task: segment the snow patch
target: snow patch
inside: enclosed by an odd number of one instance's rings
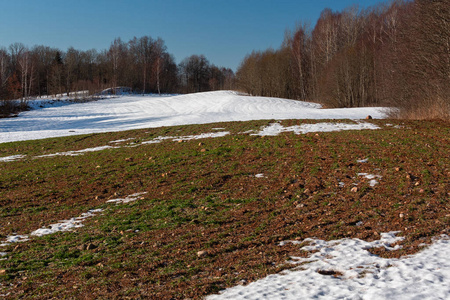
[[[120,147],[106,146],[100,146],[98,147],[88,148],[86,149],[74,151],[61,152],[59,153],[49,154],[37,156],[33,157],[36,158],[43,158],[47,157],[64,156],[77,156],[82,155],[89,152],[93,152],[102,151],[107,149],[111,149],[118,148]]]
[[[46,228],[41,228],[34,231],[29,235],[36,236],[42,236],[52,234],[61,231],[69,231],[75,228],[83,227],[84,225],[81,223],[87,218],[92,217],[96,215],[98,213],[104,211],[101,209],[92,209],[94,210],[90,210],[86,213],[83,213],[81,216],[67,220],[60,221],[60,223],[51,224]]]
[[[263,128],[257,133],[250,135],[267,136],[274,136],[278,135],[283,132],[293,132],[296,134],[303,134],[313,132],[331,132],[336,131],[349,130],[380,129],[380,127],[370,123],[361,122],[356,124],[336,123],[327,123],[307,124],[297,125],[293,126],[285,127],[278,123],[273,123]]]
[[[230,132],[226,131],[222,132],[210,133],[205,133],[197,135],[179,136],[160,136],[155,138],[151,140],[142,142],[141,144],[150,144],[159,143],[165,140],[170,140],[178,142],[193,140],[209,138],[217,138],[226,136],[230,134]]]
[[[318,251],[305,258],[293,258],[292,263],[300,265],[297,268],[273,275],[244,286],[238,286],[224,290],[218,295],[211,295],[205,299],[211,300],[216,299],[285,299],[289,300],[298,299],[450,299],[450,290],[446,283],[450,282],[450,241],[448,236],[443,235],[427,248],[416,254],[398,259],[387,259],[368,253],[368,248],[383,247],[389,250],[398,249],[399,245],[391,246],[403,239],[395,236],[395,232],[381,234],[380,240],[368,242],[357,239],[344,239],[332,241],[326,241],[315,239],[307,239],[302,242],[311,244],[300,249],[307,251]],[[287,241],[279,244],[293,243],[298,244],[303,243]]]
[[[381,179],[383,177],[379,175],[375,175],[366,173],[358,173],[358,176],[364,176],[365,178],[370,180],[369,183],[371,187],[375,187],[374,186],[379,183],[378,182],[375,178]]]
[[[86,219],[92,217],[99,213],[103,211],[103,209],[92,209],[85,213],[83,213],[78,217],[72,218],[68,220],[64,220],[59,222],[60,223],[51,224],[45,227],[36,230],[30,233],[30,235],[11,235],[7,237],[6,241],[0,243],[0,247],[5,247],[13,243],[24,242],[29,240],[30,236],[42,236],[52,234],[61,231],[69,231],[75,228],[79,228],[85,226],[81,223]],[[106,202],[121,203],[127,203],[139,199],[141,195],[146,194],[146,192],[140,192],[142,193],[137,193],[127,196],[126,198],[110,200]]]
[[[136,139],[134,138],[128,138],[126,139],[121,139],[108,142],[111,143],[121,143],[125,142]]]
[[[10,162],[20,160],[26,157],[25,155],[13,155],[15,156],[0,157],[0,162]]]
[[[142,192],[140,193],[136,193],[128,196],[124,198],[120,198],[108,200],[107,203],[123,203],[123,204],[135,201],[141,198],[142,195],[146,194],[146,192]]]

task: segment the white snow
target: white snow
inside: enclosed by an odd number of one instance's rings
[[[273,123],[263,128],[257,133],[250,135],[269,136],[275,136],[283,132],[293,132],[296,134],[303,134],[313,132],[327,132],[347,130],[352,130],[375,129],[379,129],[379,127],[370,123],[360,122],[356,124],[338,123],[327,123],[307,124],[297,125],[293,126],[285,127],[278,123]]]
[[[94,209],[87,212],[88,213],[83,213],[81,216],[67,220],[60,221],[59,223],[51,224],[49,226],[35,230],[29,235],[36,236],[42,236],[55,233],[61,231],[69,231],[75,228],[83,227],[82,222],[87,218],[94,216],[98,213],[104,211],[101,209]]]
[[[98,213],[104,211],[101,209],[92,209],[78,217],[67,220],[60,221],[59,223],[51,224],[46,227],[41,228],[34,231],[29,234],[31,235],[13,235],[7,236],[6,241],[0,243],[0,247],[4,247],[9,245],[12,243],[16,243],[29,241],[30,236],[42,236],[55,233],[61,231],[69,231],[75,228],[78,228],[83,226],[82,222],[87,218],[94,216]],[[8,255],[5,251],[2,256]]]
[[[10,162],[20,160],[24,158],[26,156],[24,155],[13,155],[15,156],[0,157],[0,162]]]
[[[103,150],[116,148],[118,147],[108,146],[101,146],[97,147],[90,148],[74,151],[70,151],[58,153],[49,154],[37,156],[33,157],[36,158],[42,158],[46,157],[63,156],[77,156],[85,154],[83,153],[92,152],[103,151]]]
[[[197,135],[181,136],[160,136],[148,141],[143,141],[142,144],[150,144],[159,143],[165,140],[171,140],[179,142],[183,141],[187,141],[200,139],[209,138],[214,138],[223,137],[230,134],[230,132],[226,131],[222,131],[224,132],[209,133],[205,133]]]
[[[123,139],[111,141],[108,143],[121,143],[125,142],[136,139],[134,138],[126,138],[128,139]]]
[[[296,269],[269,276],[245,286],[238,286],[224,290],[218,295],[212,295],[206,298],[208,300],[227,299],[368,299],[450,299],[450,262],[448,258],[450,254],[450,241],[448,236],[443,235],[431,245],[415,255],[397,259],[387,259],[368,253],[368,249],[376,247],[384,247],[389,250],[398,248],[399,246],[392,247],[393,243],[402,240],[394,233],[386,233],[381,235],[380,240],[368,242],[357,239],[344,239],[326,242],[321,240],[309,239],[303,240],[311,245],[301,248],[306,251],[318,251],[305,258],[293,258],[292,263],[300,265]],[[335,276],[323,274],[328,272],[336,272]]]
[[[146,192],[142,192],[140,193],[136,193],[128,196],[124,198],[120,198],[108,200],[107,203],[128,203],[140,199],[142,195],[146,194]]]
[[[104,210],[99,208],[97,209],[92,209],[85,213],[83,213],[78,217],[72,218],[68,220],[63,220],[58,223],[51,224],[45,227],[35,230],[28,235],[9,235],[5,241],[0,243],[0,247],[4,247],[10,245],[11,243],[15,243],[29,241],[30,236],[42,236],[56,233],[62,231],[69,231],[75,228],[79,228],[83,226],[82,222],[86,219],[92,217]],[[121,203],[127,203],[138,199],[147,192],[141,192],[133,194],[121,199],[113,199],[106,202]],[[4,252],[1,252],[3,257],[8,254]]]
[[[4,246],[10,244],[10,243],[14,243],[28,241],[29,239],[27,235],[11,235],[7,237],[6,242],[5,241],[2,245],[1,243],[0,246]]]
[[[142,96],[125,96],[84,103],[58,102],[53,106],[40,108],[36,105],[34,110],[23,112],[16,118],[6,118],[0,119],[0,142],[8,142],[102,132],[108,132],[135,129],[177,125],[196,124],[231,121],[241,121],[265,119],[363,119],[369,114],[375,118],[384,118],[383,108],[322,109],[319,104],[276,98],[246,96],[230,91],[211,92],[162,97]]]
[[[378,182],[375,178],[381,179],[383,177],[379,175],[375,175],[366,173],[358,173],[358,176],[362,176],[370,180],[369,183],[371,187],[375,187],[374,186],[379,183]]]

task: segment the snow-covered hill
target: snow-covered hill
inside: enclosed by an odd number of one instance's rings
[[[18,118],[0,119],[0,142],[7,142],[92,133],[117,131],[135,129],[188,124],[201,124],[226,121],[242,121],[264,119],[364,119],[368,114],[375,118],[384,118],[383,108],[321,109],[320,105],[313,103],[296,101],[276,98],[243,96],[231,91],[210,92],[173,96],[126,96],[85,103],[73,103],[69,105],[62,105],[58,102],[53,106],[43,105],[42,109],[37,105],[32,105],[35,109],[20,114]]]

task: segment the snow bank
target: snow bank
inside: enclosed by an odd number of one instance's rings
[[[363,119],[369,114],[374,118],[384,118],[382,108],[323,109],[318,104],[277,98],[243,96],[231,91],[217,91],[184,95],[160,97],[144,96],[127,96],[106,99],[84,103],[74,103],[63,105],[63,102],[57,102],[54,106],[41,108],[37,106],[34,110],[23,112],[16,118],[0,119],[0,142],[8,142],[85,134],[167,126],[234,121],[244,121],[266,119]]]

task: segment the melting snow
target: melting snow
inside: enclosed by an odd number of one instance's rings
[[[209,133],[205,133],[197,135],[181,136],[178,137],[174,136],[162,136],[155,138],[151,140],[142,142],[142,144],[148,144],[159,143],[165,140],[171,140],[180,142],[181,141],[186,141],[199,139],[210,138],[214,138],[223,137],[230,134],[230,132],[226,131],[225,132]]]
[[[0,245],[1,246],[6,246],[10,244],[10,243],[14,243],[28,241],[29,239],[27,235],[12,235],[7,237],[6,241],[1,244]]]
[[[86,149],[74,151],[70,151],[58,153],[35,156],[35,158],[53,157],[56,156],[77,156],[85,154],[83,153],[92,152],[103,151],[103,150],[116,148],[118,147],[106,146],[100,146],[98,147],[88,148]]]
[[[385,259],[369,253],[368,249],[376,247],[383,247],[389,250],[400,248],[392,245],[403,238],[395,236],[395,232],[382,234],[379,241],[368,242],[357,239],[344,239],[332,241],[326,241],[315,239],[307,239],[303,241],[311,244],[300,249],[313,253],[307,258],[293,258],[292,263],[300,265],[295,269],[269,276],[245,286],[238,286],[224,290],[220,294],[207,297],[208,300],[221,299],[370,299],[450,299],[450,289],[448,285],[450,281],[450,242],[449,237],[444,235],[427,248],[416,254],[399,259]],[[284,245],[290,241],[279,244]]]
[[[293,126],[285,127],[278,123],[273,123],[268,126],[263,128],[260,132],[251,135],[268,136],[275,136],[283,132],[293,132],[296,134],[303,134],[313,132],[327,132],[347,130],[352,130],[375,129],[381,129],[376,125],[369,123],[361,122],[357,124],[333,123],[327,123],[307,124],[297,125]]]
[[[24,158],[26,156],[24,155],[13,155],[15,156],[0,157],[0,162],[10,162],[19,160]]]
[[[85,213],[82,213],[81,216],[58,222],[60,223],[51,224],[45,227],[36,230],[30,233],[30,235],[12,235],[8,236],[6,240],[0,244],[0,247],[4,247],[9,245],[12,243],[24,242],[29,240],[30,236],[42,236],[52,234],[61,231],[69,231],[75,228],[83,227],[84,225],[81,223],[86,219],[92,217],[99,213],[103,211],[103,209],[92,209]],[[142,195],[147,193],[142,191],[141,193],[137,193],[127,196],[126,198],[110,200],[106,202],[122,203],[126,203],[137,200]],[[2,252],[3,253],[2,257],[8,253]]]
[[[107,203],[127,203],[138,200],[142,195],[146,194],[146,192],[142,192],[140,193],[136,193],[128,196],[124,198],[120,198],[108,200]]]
[[[134,138],[128,138],[126,139],[121,139],[108,142],[111,143],[120,143],[125,142],[136,139]]]
[[[374,186],[379,183],[378,182],[375,178],[377,178],[381,179],[383,177],[379,175],[374,175],[366,173],[358,173],[358,176],[364,176],[365,178],[370,180],[369,183],[371,187],[375,187]]]
[[[94,210],[90,210],[86,213],[83,213],[81,216],[67,220],[60,221],[60,223],[57,223],[49,225],[48,228],[41,228],[34,231],[29,235],[38,236],[42,236],[55,233],[61,231],[69,231],[75,228],[83,227],[84,225],[82,223],[85,219],[94,216],[98,213],[104,211],[101,209],[92,209]]]

